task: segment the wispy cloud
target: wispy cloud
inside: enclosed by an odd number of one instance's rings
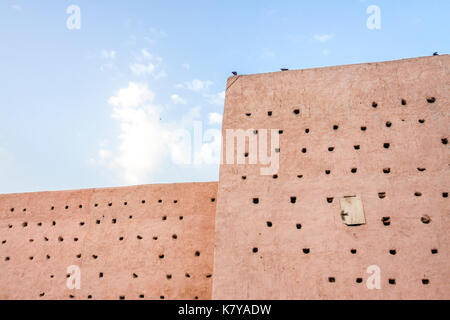
[[[116,52],[113,50],[109,50],[103,49],[101,52],[102,57],[105,59],[115,59],[116,55]]]
[[[168,35],[165,31],[157,28],[152,27],[152,28],[149,29],[149,33],[148,35],[144,37],[144,40],[153,45],[158,39],[163,39],[167,37]]]
[[[160,38],[165,38],[169,35],[165,32],[166,31],[153,27],[149,29],[151,34]]]
[[[10,8],[16,11],[22,11],[22,7],[20,5],[16,4],[13,4],[9,7],[12,7]]]
[[[209,80],[203,81],[198,79],[194,79],[194,80],[182,83],[183,84],[177,84],[176,87],[182,89],[188,89],[194,91],[201,91],[206,89],[212,85],[214,83],[213,82]]]
[[[114,61],[116,57],[116,51],[112,50],[102,49],[100,53],[100,56],[104,62],[101,64],[100,69],[102,72],[108,70],[115,69],[115,66]]]
[[[178,89],[185,89],[190,90],[198,94],[208,103],[213,105],[222,106],[224,105],[225,91],[223,91],[216,93],[212,93],[209,89],[213,84],[213,82],[209,80],[205,80],[193,79],[192,81],[188,81],[183,83],[180,83],[175,86]]]
[[[103,72],[107,70],[111,70],[115,68],[113,67],[115,67],[113,63],[105,63],[100,66],[100,70]]]
[[[324,43],[328,41],[335,36],[332,34],[316,34],[312,37],[314,37],[314,39],[320,42]]]
[[[150,75],[157,79],[167,76],[166,72],[160,68],[163,60],[161,57],[155,56],[148,51],[149,50],[145,49],[141,49],[141,50],[139,55],[135,57],[134,62],[129,65],[131,72],[136,76],[148,76]]]
[[[225,91],[221,91],[221,92],[214,94],[210,94],[206,93],[203,95],[206,100],[210,103],[218,106],[222,106],[224,105],[225,95]]]
[[[143,59],[145,59],[149,60],[153,59],[153,56],[147,49],[143,48],[145,49],[141,49],[141,55]]]
[[[171,98],[171,101],[175,104],[183,104],[183,105],[187,104],[186,100],[185,100],[178,95],[176,94],[172,94],[170,98]]]
[[[222,114],[216,113],[211,113],[208,115],[209,123],[212,124],[217,124],[221,125],[222,124],[222,120],[223,118]]]
[[[128,87],[120,89],[116,95],[111,97],[108,101],[108,103],[115,107],[116,114],[120,108],[129,109],[139,107],[143,105],[147,105],[153,101],[155,95],[152,91],[148,89],[147,85],[138,83],[130,82],[128,85]]]
[[[155,66],[154,65],[150,63],[148,64],[143,64],[135,63],[130,65],[130,69],[132,72],[134,74],[138,76],[147,75],[153,74],[155,70]]]

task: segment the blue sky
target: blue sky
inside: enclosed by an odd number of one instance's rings
[[[0,193],[118,186],[134,184],[203,181],[218,180],[218,165],[213,160],[219,149],[217,133],[221,130],[220,116],[223,112],[223,98],[226,79],[234,69],[242,74],[276,71],[281,67],[296,69],[389,60],[430,55],[435,51],[447,54],[450,50],[450,1],[363,1],[359,0],[331,1],[97,1],[80,0],[62,1],[0,0]],[[190,152],[174,132],[181,129],[194,135],[194,123],[200,124],[205,136],[201,149],[196,149],[197,162],[179,164]],[[378,5],[381,11],[381,29],[371,31],[365,24],[369,16],[365,11],[369,5]],[[81,29],[69,30],[66,25],[68,6],[73,4],[81,9]]]

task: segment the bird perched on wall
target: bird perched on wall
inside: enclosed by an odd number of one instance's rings
[[[234,71],[231,73],[235,76],[238,74],[236,73],[238,72]]]
[[[288,71],[290,69],[284,68],[279,69],[282,71]]]
[[[434,56],[438,56],[439,55],[438,52],[434,52],[433,55]]]

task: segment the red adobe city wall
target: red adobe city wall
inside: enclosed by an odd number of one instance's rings
[[[227,129],[249,129],[252,137],[260,138],[268,128],[279,132],[279,146],[269,145],[280,156],[278,173],[262,176],[260,169],[268,165],[225,163],[221,165],[219,182],[136,186],[132,187],[0,195],[0,299],[450,299],[449,247],[450,243],[450,215],[448,193],[450,188],[449,127],[450,57],[446,55],[397,61],[231,77],[227,84],[223,129],[223,159],[229,142],[226,137]],[[361,199],[366,224],[354,226],[344,225],[341,215],[340,199],[356,195]],[[366,270],[375,266],[380,272],[380,289],[371,290],[365,285],[371,276]],[[80,290],[67,288],[77,274],[67,269],[75,265],[81,272]],[[252,150],[247,142],[247,159],[252,159]]]
[[[280,130],[280,166],[277,175],[261,175],[259,164],[221,164],[216,219],[213,299],[450,299],[449,245],[450,241],[450,215],[448,194],[450,187],[449,147],[450,57],[447,55],[385,62],[232,77],[228,79],[223,123],[224,155],[227,129],[251,129],[257,137],[265,129]],[[358,226],[346,226],[341,219],[340,199],[347,196],[360,196],[364,208],[366,224]],[[379,266],[381,289],[368,290],[366,283],[371,274],[366,272],[369,266]]]
[[[151,185],[120,188],[0,195],[0,299],[211,299],[214,220],[216,201],[217,183],[189,183],[185,184]],[[81,273],[80,289],[69,289],[67,285],[68,267],[73,265],[78,266]]]

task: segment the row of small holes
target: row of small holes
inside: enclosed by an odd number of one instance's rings
[[[431,218],[427,215],[425,215],[420,218],[421,222],[425,224],[429,224],[431,222]],[[383,217],[381,220],[384,226],[390,226],[391,222],[391,221],[390,217]],[[267,227],[271,228],[273,225],[274,224],[270,221],[266,221]]]
[[[391,172],[391,168],[383,168],[382,171],[385,174],[390,174]],[[420,172],[422,172],[426,171],[426,168],[425,168],[420,167],[416,169]],[[448,192],[443,192],[442,195],[442,197],[447,198],[448,196]],[[280,175],[276,174],[271,177],[274,179],[278,179]],[[353,173],[355,173],[357,172],[357,168],[352,168],[350,171]],[[328,175],[332,174],[331,173],[331,170],[325,170],[325,174]],[[305,176],[301,175],[297,175],[298,180],[299,179],[301,179]],[[247,180],[247,176],[241,176],[242,180]]]
[[[448,143],[448,138],[441,138],[441,140],[442,144],[447,145]],[[388,121],[386,123],[386,127],[390,128],[392,126],[392,122]],[[336,131],[337,130],[339,129],[339,125],[334,124],[332,128]],[[367,131],[367,126],[362,126],[360,127],[361,131]],[[425,123],[425,119],[419,119],[418,122],[422,124]],[[297,109],[293,111],[296,115],[300,113],[298,109]],[[308,127],[306,130],[305,128],[305,133],[310,133],[310,129]],[[330,147],[329,150],[331,151],[330,152],[334,150],[334,149],[334,147]],[[355,150],[359,150],[359,146],[355,146]],[[284,130],[279,130],[279,133],[282,134]],[[259,132],[256,130],[254,130],[254,134],[256,134]],[[247,113],[246,116],[251,116],[251,113]],[[388,145],[387,148],[385,143],[384,145],[385,149],[390,147]],[[306,153],[305,149],[303,149],[303,152]],[[247,158],[248,154],[246,154]]]
[[[24,228],[28,226],[28,224],[29,223],[25,222],[21,224]],[[113,218],[111,222],[113,223],[111,224],[115,224],[117,223],[117,219]],[[79,223],[80,226],[84,226],[85,225],[85,221],[84,223],[83,221]],[[164,221],[168,220],[167,219],[167,216],[163,216],[162,219]],[[43,225],[40,221],[38,224],[37,222],[37,226],[41,227]],[[96,224],[100,224],[101,222],[101,220],[96,220]],[[179,216],[179,220],[183,220],[184,218],[183,216]],[[56,222],[54,220],[52,223],[52,226],[55,226],[56,224]],[[9,225],[10,230],[13,226],[14,225]],[[129,216],[129,219],[132,219],[133,217],[134,216]]]
[[[383,143],[383,148],[388,149],[390,148],[390,143]],[[333,145],[332,147],[328,147],[328,151],[331,152],[335,151],[335,147]],[[308,149],[304,147],[301,150],[302,153],[307,153],[308,151]],[[354,145],[354,149],[356,150],[360,150],[360,145]],[[248,157],[248,153],[245,153],[244,156]]]
[[[168,280],[172,279],[172,275],[170,274],[169,274],[165,276]],[[104,277],[104,273],[102,272],[99,273],[99,278],[103,278]],[[210,278],[212,277],[212,274],[206,274],[205,277],[209,279]],[[186,273],[185,276],[186,278],[190,278],[192,276],[188,273]],[[134,273],[132,275],[133,278],[138,278],[138,275]],[[46,294],[44,293],[42,293],[38,296],[42,297]],[[70,278],[70,274],[68,274],[67,273],[66,278]],[[88,299],[92,299],[92,295],[90,295],[89,294]],[[138,297],[143,298],[144,298],[144,295],[142,294]],[[121,300],[122,299],[126,298],[124,296],[120,296]],[[73,294],[68,297],[73,298],[74,298]],[[54,278],[53,274],[49,277]],[[195,299],[198,299],[198,296],[196,296]],[[163,297],[162,295],[161,297]]]
[[[388,149],[389,149],[391,145],[389,142],[385,142],[384,144],[383,142],[383,148]],[[362,146],[358,145],[354,145],[354,149],[356,150],[360,150]],[[328,147],[328,151],[331,152],[332,152],[336,149],[335,148],[333,145],[332,147]],[[307,148],[303,147],[301,150],[302,153],[307,153]],[[249,157],[249,153],[245,151],[244,155],[245,159]],[[280,148],[276,148],[275,151],[275,152],[279,153],[280,152]],[[442,139],[443,144],[448,144],[443,142],[446,141],[446,139]]]
[[[386,194],[385,192],[382,192],[378,193],[378,198],[382,199],[386,198]],[[297,197],[293,196],[290,197],[290,202],[291,204],[295,204],[297,201]],[[258,204],[260,203],[260,199],[258,198],[253,198],[252,200],[253,204]],[[328,203],[333,203],[334,198],[332,197],[327,197],[326,199]],[[415,192],[413,195],[417,197],[421,197],[423,193],[419,192]],[[448,193],[446,192],[441,194],[443,198],[448,198]]]
[[[145,297],[145,295],[144,294],[140,294],[139,297],[140,299],[144,299]],[[125,296],[119,296],[119,300],[125,300]],[[39,294],[39,297],[43,297],[45,296],[45,292]],[[76,297],[73,295],[69,295],[70,300],[71,299],[73,299]],[[88,295],[87,297],[88,299],[92,299],[93,297],[92,295]],[[160,296],[160,299],[163,300],[167,297],[164,296]],[[197,300],[200,298],[197,296],[195,296],[194,299]]]
[[[425,215],[420,218],[421,222],[425,224],[429,224],[431,221],[431,220],[430,216],[426,215]],[[386,226],[390,226],[391,222],[390,217],[383,217],[381,220],[384,225]]]
[[[125,296],[119,296],[120,301],[121,300],[125,300]],[[164,300],[166,297],[162,295],[160,296],[160,300]],[[142,299],[144,298],[144,295],[142,294],[138,297]],[[200,298],[197,296],[195,296],[194,299],[197,300]]]
[[[391,168],[383,168],[381,171],[385,174],[390,174],[391,172]],[[350,169],[351,174],[352,173],[357,173],[358,169],[359,168],[354,167]],[[329,175],[333,172],[331,170],[327,169],[323,172],[327,175]],[[426,168],[418,168],[416,169],[420,172],[422,172],[426,171]],[[278,179],[280,175],[276,174],[271,177],[274,179]],[[303,178],[303,175],[298,175],[297,178]],[[246,176],[242,176],[243,180],[246,180]],[[443,192],[443,197],[447,197],[444,194],[447,194]]]
[[[388,121],[384,124],[387,128],[391,128],[392,126],[392,122]],[[361,131],[367,131],[367,126],[362,126],[360,127]],[[418,121],[420,124],[424,124],[425,123],[425,119],[418,119]],[[333,125],[333,130],[338,130],[339,128],[339,126],[337,125]],[[445,142],[446,138],[442,138],[441,140],[443,144],[447,144]],[[257,135],[258,134],[258,130],[253,130],[253,134]],[[283,134],[284,132],[284,130],[278,130],[279,134]],[[305,133],[309,133],[311,129],[307,129],[306,128]]]
[[[210,201],[214,203],[216,199],[215,198],[211,198]],[[69,206],[67,205],[63,208],[66,210],[70,209],[69,208]],[[77,208],[82,209],[83,207],[84,206],[80,204]],[[110,207],[114,204],[109,202],[107,206]],[[55,206],[51,206],[50,210],[55,210]],[[146,203],[146,200],[142,200],[141,203],[144,204]],[[128,202],[124,202],[123,205],[126,206],[128,205]],[[15,208],[11,208],[10,211],[13,212],[15,211]],[[178,203],[178,200],[173,200],[173,203]],[[96,203],[95,202],[94,207],[98,207],[98,203]],[[158,200],[158,203],[162,203],[162,199]],[[25,208],[24,207],[23,212],[25,212],[28,210]]]
[[[428,97],[427,96],[426,101],[431,104],[436,102],[436,98],[434,97]],[[295,115],[299,115],[300,113],[300,109],[294,109],[293,112]],[[378,107],[378,103],[376,102],[372,102],[372,108],[376,108]],[[405,106],[407,103],[405,99],[401,99],[401,105]],[[272,111],[268,111],[267,114],[268,116],[272,116],[273,114],[273,112]],[[249,117],[253,114],[249,113],[244,114],[248,117]]]
[[[173,274],[166,274],[166,278],[167,280],[171,280],[173,276],[171,275]],[[136,279],[136,278],[140,277],[135,273],[133,273],[132,276],[132,278]],[[189,273],[185,273],[185,278],[191,278],[191,275]],[[99,278],[103,278],[104,274],[102,272],[99,274]],[[213,276],[210,274],[205,275],[206,278],[210,278]]]
[[[392,278],[390,278],[389,280],[388,278],[388,283],[392,285],[394,285],[396,284],[396,280]],[[430,283],[429,279],[422,279],[421,281],[423,285],[428,285]],[[329,277],[328,280],[328,282],[333,283],[337,282],[336,281],[335,277]],[[363,281],[363,279],[361,278],[356,278],[356,282],[358,283],[362,283]]]
[[[309,254],[311,251],[311,249],[309,248],[303,248],[302,250],[304,254]],[[397,253],[396,249],[390,249],[389,252],[389,254],[394,255],[398,254]],[[357,249],[352,249],[351,248],[350,253],[354,255],[357,254]],[[438,249],[431,249],[431,254],[438,254]],[[253,247],[252,250],[253,253],[256,253],[260,250],[256,247]]]
[[[309,254],[311,251],[311,249],[309,248],[303,248],[302,250],[304,254]],[[389,252],[390,255],[396,255],[397,253],[396,249],[390,249]],[[432,255],[433,253],[433,255],[438,253],[438,249],[430,249]],[[350,252],[351,254],[356,255],[357,253],[357,249],[351,249]]]
[[[195,251],[194,254],[197,258],[198,257],[201,255],[200,251]],[[96,260],[100,257],[98,255],[94,254],[93,253],[92,257],[95,261]],[[159,259],[164,259],[165,255],[163,254],[159,254]],[[78,253],[77,258],[81,258],[81,254],[79,254]],[[51,257],[47,255],[48,260]],[[6,260],[9,261],[9,260],[10,259]],[[62,241],[61,239],[60,241]],[[32,260],[31,258],[30,260]],[[141,238],[142,240],[142,237]]]
[[[303,248],[303,253],[305,254],[309,254],[311,250],[310,248]],[[394,249],[390,249],[389,252],[392,255],[396,255],[397,251]],[[431,254],[438,254],[438,249],[431,249]],[[253,253],[257,253],[259,249],[255,246],[252,250]],[[350,249],[351,254],[356,254],[358,250],[354,249]],[[98,255],[92,255],[92,259],[96,260],[98,259]],[[160,259],[164,259],[165,255],[160,253],[159,257]],[[103,272],[99,272],[99,278],[103,278]],[[10,257],[8,256],[3,260],[8,261],[10,261]],[[185,276],[190,279],[190,274],[186,272]],[[51,257],[47,254],[45,259],[49,260]],[[195,256],[199,257],[199,253],[198,250],[195,254]],[[301,225],[297,224],[297,229],[301,229]],[[133,278],[137,278],[138,276],[137,274],[133,274]],[[31,256],[30,255],[29,260],[33,260],[34,258],[35,257]],[[78,254],[77,257],[79,259],[81,258],[81,254]],[[272,226],[272,222],[268,222],[268,225]],[[208,274],[206,277],[209,278],[212,276]],[[171,274],[169,278],[167,279],[171,279]]]
[[[195,251],[194,255],[197,257],[199,257],[201,255],[199,251]],[[159,259],[164,259],[165,255],[163,254],[158,255]],[[96,255],[92,255],[92,258],[95,260],[99,259],[98,258],[98,256]],[[5,261],[10,261],[10,257],[9,256],[5,258]],[[81,254],[79,254],[76,256],[79,260],[81,258]],[[50,259],[50,256],[48,255],[45,257],[48,259]],[[33,257],[30,257],[30,260],[33,260]],[[3,242],[6,243],[6,240]]]
[[[172,274],[166,274],[167,281],[172,279]],[[135,273],[133,273],[132,276],[133,279],[135,279],[139,277],[139,275]],[[103,272],[99,272],[99,278],[103,278],[104,277],[104,273]],[[187,273],[185,273],[185,277],[187,278],[191,278],[191,274]],[[206,273],[205,278],[211,278],[212,276],[211,274],[207,274]],[[68,278],[70,276],[69,273],[66,277]]]

